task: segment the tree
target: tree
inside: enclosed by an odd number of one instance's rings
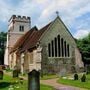
[[[3,65],[4,63],[4,54],[5,48],[6,36],[7,34],[3,32],[0,32],[0,65]]]
[[[89,32],[88,36],[87,36],[82,39],[77,40],[77,45],[80,50],[81,51],[84,63],[85,64],[90,64],[90,34]]]

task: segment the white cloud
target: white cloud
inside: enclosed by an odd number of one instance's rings
[[[90,12],[90,0],[21,0],[21,2],[15,7],[14,7],[6,2],[4,1],[6,0],[0,0],[0,21],[7,22],[10,17],[12,14],[23,15],[27,15],[31,17],[32,21],[34,21],[34,23],[32,24],[37,25],[40,27],[45,24],[49,22],[49,20],[50,20],[54,17],[55,19],[55,12],[58,10],[61,17],[67,26],[71,27],[72,25],[73,27],[73,22],[78,23],[80,23],[76,21],[76,17],[77,18],[84,14],[88,12]],[[84,26],[82,25],[81,25],[82,27],[81,28]]]
[[[78,39],[82,38],[86,36],[90,33],[90,30],[78,30],[74,35],[74,37]]]

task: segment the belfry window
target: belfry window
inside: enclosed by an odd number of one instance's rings
[[[19,25],[21,26],[19,26],[19,31],[22,32],[24,31],[24,26]]]

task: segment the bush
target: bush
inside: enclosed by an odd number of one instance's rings
[[[3,78],[3,71],[0,71],[0,80],[4,79]]]
[[[78,74],[74,74],[74,80],[78,80]]]
[[[83,76],[81,78],[81,82],[86,82],[86,75],[84,73]]]

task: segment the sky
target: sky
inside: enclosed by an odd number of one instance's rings
[[[38,26],[36,27],[40,28],[47,24],[51,21],[55,19],[57,15],[56,16],[56,11],[60,12],[59,13],[59,15],[62,20],[69,30],[74,37],[78,39],[78,38],[82,38],[86,36],[89,32],[90,34],[90,0],[0,0],[0,31],[2,31],[7,32],[8,30],[8,21],[10,17],[14,14],[16,15],[27,16],[31,17],[31,24],[32,28],[34,26]]]

